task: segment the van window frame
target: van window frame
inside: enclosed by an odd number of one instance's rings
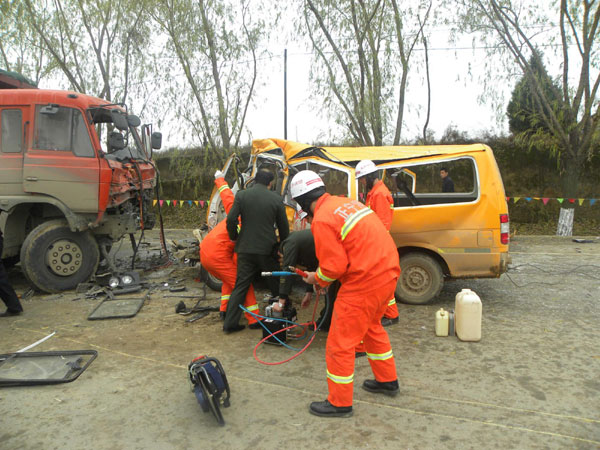
[[[347,185],[347,193],[345,197],[352,198],[352,173],[354,172],[354,168],[335,163],[327,162],[321,159],[315,158],[310,157],[293,163],[288,165],[296,170],[296,171],[305,170],[304,168],[298,168],[303,165],[307,165],[308,163],[312,163],[333,169],[346,173],[348,178]],[[293,176],[289,177],[293,179]],[[358,190],[354,191],[358,193]],[[286,188],[287,191],[287,185]]]
[[[471,201],[462,201],[446,203],[425,204],[421,205],[394,206],[394,210],[398,209],[415,208],[449,207],[457,205],[475,204],[479,202],[481,198],[481,183],[479,170],[476,158],[470,155],[462,155],[458,156],[448,157],[443,158],[411,160],[398,160],[377,164],[378,170],[388,170],[394,168],[407,168],[431,164],[444,165],[442,164],[463,159],[471,160],[474,168],[474,180],[473,191],[465,193],[458,193],[459,194],[467,195],[477,193],[475,199]],[[433,195],[429,193],[422,193],[414,192],[417,199]],[[451,196],[456,193],[440,193],[433,194],[437,196]],[[357,187],[358,189],[358,180],[356,180]]]

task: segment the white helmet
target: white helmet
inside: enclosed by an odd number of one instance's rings
[[[378,169],[374,163],[370,160],[361,160],[357,165],[355,170],[356,172],[356,178],[359,178],[369,174],[377,171]]]
[[[295,199],[319,187],[324,187],[324,183],[317,173],[309,170],[302,170],[296,174],[293,178],[291,182],[290,189],[291,196]]]

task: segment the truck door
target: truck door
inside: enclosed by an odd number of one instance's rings
[[[23,177],[23,156],[26,143],[25,135],[29,124],[29,106],[12,106],[0,106],[0,190],[3,195],[23,195],[22,181]]]
[[[80,213],[96,213],[98,209],[99,185],[99,163],[89,135],[89,125],[80,110],[53,104],[35,106],[33,129],[33,136],[24,158],[23,177],[23,187],[25,192],[42,194],[54,197],[62,202],[73,211]]]

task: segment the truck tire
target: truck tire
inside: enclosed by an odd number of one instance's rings
[[[75,288],[79,283],[87,281],[96,271],[99,260],[99,251],[96,241],[91,232],[72,232],[65,219],[57,219],[44,222],[31,231],[22,245],[20,258],[22,270],[27,279],[39,290],[50,293],[54,293]]]
[[[402,272],[398,281],[395,293],[398,301],[408,304],[421,305],[427,303],[440,294],[443,284],[443,272],[438,262],[432,257],[423,253],[413,252],[405,255],[400,258],[400,264]]]
[[[202,266],[200,266],[200,277],[206,284],[209,288],[217,292],[221,292],[222,285],[222,281],[215,277],[211,274]]]

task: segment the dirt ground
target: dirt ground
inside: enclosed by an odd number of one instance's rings
[[[168,295],[202,295],[202,284],[194,281],[198,269],[182,267],[142,274],[155,282],[182,280],[188,290],[178,293],[156,290],[134,318],[91,321],[85,319],[101,300],[86,299],[72,291],[58,296],[37,294],[23,301],[25,312],[22,316],[0,319],[0,353],[13,352],[56,330],[57,334],[31,351],[97,349],[98,357],[75,382],[52,386],[0,388],[0,448],[5,449],[173,449],[196,448],[246,449],[297,448],[430,448],[600,448],[600,240],[577,244],[569,238],[518,236],[511,245],[512,263],[509,273],[499,279],[447,281],[439,298],[425,306],[399,305],[400,323],[389,328],[402,391],[395,399],[362,391],[361,382],[372,375],[366,357],[356,360],[353,418],[323,419],[308,414],[308,403],[327,397],[324,350],[327,334],[320,332],[307,352],[289,363],[275,366],[260,365],[253,357],[253,348],[262,335],[260,330],[248,330],[224,336],[217,312],[190,324],[174,310],[180,299]],[[231,388],[231,407],[222,409],[227,425],[219,427],[212,415],[202,412],[188,384],[187,363],[202,353],[218,358],[225,368]],[[435,337],[434,316],[438,308],[453,309],[455,293],[467,287],[477,292],[483,301],[482,341],[475,343],[461,342],[455,337]],[[280,347],[262,346],[257,355],[271,362],[288,358],[293,352]],[[9,272],[19,294],[28,289],[17,266]],[[191,236],[188,230],[167,230],[168,239]],[[218,293],[209,290],[206,305],[218,305]],[[145,252],[156,248],[157,234],[152,232]],[[311,312],[302,310],[301,319],[307,318]],[[195,299],[184,299],[189,307]]]

